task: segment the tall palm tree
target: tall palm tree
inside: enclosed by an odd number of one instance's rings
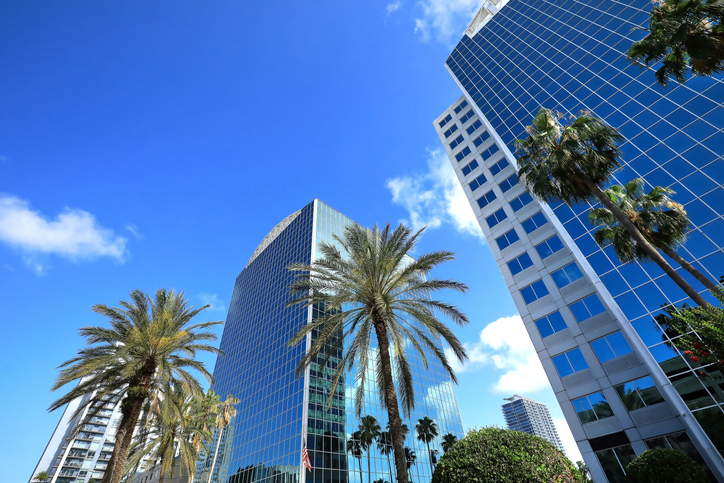
[[[209,475],[209,483],[210,483],[213,477],[214,469],[218,454],[220,443],[225,429],[231,422],[231,421],[236,414],[236,410],[235,405],[239,404],[240,400],[232,395],[228,395],[226,399],[219,407],[215,422],[216,428],[220,430],[219,433],[216,447]]]
[[[682,84],[686,81],[686,72],[690,69],[695,76],[707,76],[724,71],[724,26],[721,21],[724,16],[724,2],[720,0],[666,0],[654,2],[650,16],[649,33],[645,38],[632,44],[628,52],[629,58],[635,62],[642,62],[647,66],[662,64],[655,72],[655,78],[664,88],[668,83],[668,79],[672,77]]]
[[[377,448],[380,453],[386,456],[388,461],[388,466],[390,479],[394,478],[393,477],[392,468],[391,466],[390,455],[393,451],[392,440],[389,430],[381,432],[377,440]]]
[[[371,474],[370,451],[374,442],[376,441],[380,434],[381,428],[376,419],[370,415],[366,415],[361,420],[359,427],[359,433],[361,441],[367,453],[368,467],[368,482],[371,482]]]
[[[630,181],[623,186],[615,185],[604,191],[608,197],[628,218],[652,245],[663,252],[690,273],[710,291],[718,291],[720,288],[679,255],[674,249],[684,243],[690,224],[689,218],[683,206],[673,201],[669,196],[676,192],[668,188],[655,187],[648,193],[643,192],[644,181],[641,177]],[[607,207],[598,207],[589,211],[589,220],[595,225],[600,227],[594,235],[594,239],[602,247],[612,245],[615,252],[623,264],[638,259],[648,261],[649,257],[634,241],[626,230]]]
[[[438,429],[436,424],[433,420],[426,416],[423,418],[419,419],[416,425],[417,439],[426,444],[430,459],[431,475],[434,470],[433,463],[432,454],[430,450],[430,444],[438,435]]]
[[[411,466],[416,464],[416,459],[417,457],[415,451],[408,447],[404,448],[405,459],[407,474],[409,476],[409,480],[412,481],[411,472]]]
[[[334,236],[334,244],[320,243],[321,258],[310,265],[297,263],[288,268],[299,274],[289,290],[296,298],[287,305],[300,304],[305,307],[316,306],[325,308],[325,314],[303,326],[290,341],[290,347],[299,344],[314,330],[318,335],[297,368],[297,376],[320,357],[324,367],[337,350],[345,351],[332,376],[328,406],[332,404],[332,396],[348,370],[356,365],[358,386],[355,394],[357,415],[360,415],[368,385],[367,380],[370,366],[374,364],[381,402],[388,412],[397,473],[399,483],[407,483],[398,393],[404,414],[408,416],[415,402],[411,367],[406,354],[408,343],[427,365],[426,349],[435,355],[455,383],[457,379],[444,352],[438,344],[439,336],[446,341],[457,358],[462,361],[467,359],[465,349],[448,327],[436,318],[436,309],[461,325],[468,323],[468,318],[453,305],[429,299],[431,292],[450,288],[464,293],[468,288],[460,282],[425,278],[434,267],[454,258],[454,253],[442,251],[421,255],[417,261],[409,257],[423,229],[415,233],[401,225],[393,231],[388,223],[384,229],[367,229],[357,225],[348,226],[343,237]],[[372,350],[371,341],[374,336],[378,350]],[[397,385],[393,379],[393,363],[397,377]]]
[[[56,390],[70,382],[80,381],[73,389],[50,405],[50,412],[80,397],[91,395],[76,411],[76,416],[91,404],[90,416],[94,413],[93,407],[100,407],[101,398],[115,392],[123,398],[121,405],[121,420],[117,430],[115,447],[101,483],[119,483],[123,475],[135,428],[145,402],[153,398],[156,391],[164,385],[181,386],[190,393],[201,393],[200,383],[187,369],[195,369],[211,382],[212,377],[203,363],[195,360],[196,353],[200,351],[219,353],[218,349],[206,343],[216,340],[216,334],[205,329],[223,322],[206,322],[189,325],[193,318],[210,305],[194,310],[189,307],[183,293],[158,289],[153,299],[139,290],[130,292],[131,302],[119,301],[121,308],[112,308],[101,304],[91,307],[94,312],[108,317],[111,327],[84,327],[79,330],[89,346],[78,352],[78,356],[60,365],[62,369],[52,390]]]
[[[442,443],[441,445],[444,453],[445,452],[446,453],[458,440],[457,436],[451,433],[446,433],[442,438]]]
[[[614,128],[586,113],[582,113],[565,124],[561,122],[562,115],[542,107],[533,119],[533,124],[526,129],[529,135],[526,139],[516,141],[519,158],[519,182],[525,183],[529,191],[539,198],[546,201],[557,199],[569,205],[598,199],[619,221],[642,251],[653,261],[698,305],[707,305],[706,301],[667,262],[620,209],[603,191],[603,187],[615,170],[621,167],[619,143],[623,141],[623,136]]]
[[[33,477],[33,481],[41,483],[46,481],[50,479],[51,478],[48,472],[46,471],[42,471],[38,473]]]
[[[354,458],[358,459],[360,478],[360,483],[363,481],[362,476],[361,459],[364,449],[361,439],[360,431],[355,431],[350,437],[347,441],[346,448],[347,452],[351,454]]]

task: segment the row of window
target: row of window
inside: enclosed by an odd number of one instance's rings
[[[650,377],[647,376],[639,379],[618,385],[614,387],[626,409],[630,411],[660,403],[665,401]],[[597,392],[572,401],[574,407],[582,424],[596,421],[614,416],[614,413],[605,397],[601,392]]]
[[[576,321],[580,323],[590,319],[595,316],[605,312],[605,308],[601,302],[597,295],[593,294],[570,305],[569,307]],[[567,328],[565,321],[559,311],[552,313],[534,321],[542,338],[545,338]],[[543,283],[543,287],[538,287],[532,291],[526,291],[526,294],[530,297],[537,295],[543,296],[549,294]]]
[[[475,115],[474,111],[471,109],[464,114],[460,117],[461,124],[465,125],[464,124]]]
[[[632,352],[631,348],[623,336],[620,332],[615,332],[590,343],[590,345],[600,362],[604,363],[613,359]],[[559,374],[562,378],[589,368],[589,366],[579,348],[577,348],[559,355],[551,358]]]

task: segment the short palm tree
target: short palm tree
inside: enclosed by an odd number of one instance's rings
[[[33,481],[41,483],[46,481],[50,479],[51,478],[48,472],[46,471],[42,471],[38,473],[33,477]]]
[[[204,437],[209,435],[211,420],[217,417],[222,403],[219,396],[211,389],[209,389],[205,395],[194,397],[192,410],[195,418],[200,423],[200,430],[194,434],[194,439],[193,444],[198,451],[205,442]]]
[[[377,448],[379,452],[387,457],[388,462],[389,474],[391,480],[393,477],[392,468],[391,466],[390,455],[393,451],[392,441],[391,434],[387,431],[382,431],[377,440]]]
[[[442,443],[441,445],[444,453],[445,452],[446,453],[458,440],[457,436],[451,433],[446,433],[442,438]]]
[[[411,470],[412,465],[416,464],[416,459],[417,457],[415,451],[408,447],[404,448],[405,459],[407,474],[409,476],[409,480],[412,481]]]
[[[219,433],[210,471],[209,476],[209,483],[210,483],[212,479],[220,445],[225,428],[228,427],[236,413],[235,405],[239,404],[240,400],[232,395],[228,395],[225,401],[220,404],[216,418],[215,423],[216,428],[219,429]]]
[[[526,129],[529,135],[526,139],[515,141],[519,157],[519,182],[524,183],[530,192],[543,201],[560,200],[569,205],[579,202],[588,202],[596,199],[614,215],[646,256],[653,260],[697,305],[707,305],[706,301],[668,263],[610,198],[602,190],[615,170],[621,167],[619,143],[623,141],[623,136],[614,128],[587,113],[582,113],[565,124],[561,123],[562,115],[542,107],[533,119],[533,124]]]
[[[195,369],[211,382],[212,377],[203,364],[194,358],[198,351],[219,353],[218,349],[207,343],[216,340],[216,335],[206,329],[221,322],[204,322],[191,325],[192,319],[210,305],[194,310],[189,307],[183,293],[158,289],[153,299],[139,290],[130,292],[131,302],[120,301],[121,308],[111,308],[102,304],[91,307],[94,312],[108,317],[111,327],[85,327],[80,329],[81,336],[85,336],[88,347],[79,351],[78,356],[62,364],[60,373],[52,391],[72,382],[81,381],[72,390],[51,404],[49,410],[55,410],[80,397],[91,395],[79,408],[76,415],[90,405],[100,407],[101,398],[117,392],[123,399],[121,405],[121,420],[117,430],[115,447],[101,483],[119,483],[123,475],[135,428],[145,402],[153,397],[158,388],[166,385],[181,386],[190,393],[201,393],[200,383],[187,369]]]
[[[648,193],[643,192],[644,180],[637,177],[624,186],[614,185],[604,191],[608,197],[628,218],[652,245],[663,252],[690,273],[710,291],[718,291],[720,288],[679,255],[674,249],[685,241],[690,222],[687,214],[683,206],[673,201],[669,196],[676,192],[668,188],[655,187]],[[637,259],[648,261],[649,257],[634,241],[610,210],[605,207],[598,207],[589,211],[589,220],[595,225],[600,227],[594,235],[594,239],[602,248],[611,245],[622,263],[628,263]]]
[[[368,467],[368,482],[371,482],[371,472],[370,451],[374,443],[380,435],[381,427],[375,418],[370,415],[366,415],[361,420],[359,427],[359,434],[363,445],[367,453]]]
[[[360,478],[360,483],[363,481],[362,475],[361,460],[362,455],[364,450],[366,449],[362,443],[361,438],[360,431],[355,431],[350,437],[347,441],[346,446],[346,451],[351,454],[354,458],[358,459]]]
[[[664,88],[668,83],[668,79],[672,77],[682,84],[686,81],[686,72],[690,69],[695,76],[707,76],[724,71],[724,26],[721,21],[724,16],[724,0],[665,0],[655,2],[650,15],[649,34],[643,39],[633,44],[627,53],[631,60],[650,66],[661,64],[654,74],[656,79]]]
[[[398,391],[403,412],[408,415],[415,402],[411,366],[406,354],[408,344],[418,353],[424,364],[428,364],[426,351],[432,352],[455,383],[457,379],[439,342],[439,336],[446,341],[457,358],[462,361],[467,359],[465,349],[449,328],[435,317],[436,309],[461,325],[468,323],[468,318],[453,305],[429,299],[431,292],[450,288],[464,293],[468,288],[460,282],[425,278],[434,267],[454,258],[454,253],[443,251],[422,255],[416,260],[409,257],[423,229],[415,233],[401,225],[393,231],[389,224],[383,229],[367,229],[357,225],[348,226],[343,237],[334,236],[336,244],[320,243],[321,258],[311,265],[297,264],[290,266],[298,275],[290,290],[295,298],[288,305],[300,304],[306,307],[325,307],[325,314],[302,327],[290,341],[290,347],[299,344],[314,330],[318,334],[296,369],[300,376],[308,366],[323,357],[322,368],[338,350],[345,350],[332,376],[328,406],[332,404],[332,396],[348,370],[357,365],[356,411],[360,414],[368,387],[367,378],[370,366],[376,367],[376,380],[382,404],[388,411],[398,482],[407,483]],[[373,336],[377,343],[377,350],[371,350]],[[393,364],[397,377],[397,385],[393,379]]]
[[[417,439],[426,444],[430,459],[431,475],[434,470],[432,456],[430,449],[430,444],[438,435],[438,429],[436,424],[433,420],[426,416],[423,418],[419,419],[416,425]]]

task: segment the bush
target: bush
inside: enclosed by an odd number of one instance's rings
[[[492,427],[472,431],[464,438],[454,445],[440,460],[433,474],[432,483],[470,483],[474,482],[485,483],[489,482],[532,483],[577,483],[584,480],[573,464],[551,443],[542,438],[525,433]]]
[[[670,449],[645,450],[626,467],[626,483],[700,483],[710,481],[703,469],[691,458],[682,452]]]

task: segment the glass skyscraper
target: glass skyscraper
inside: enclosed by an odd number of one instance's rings
[[[356,384],[354,367],[334,393],[331,409],[327,409],[332,369],[322,371],[316,363],[300,377],[295,377],[295,369],[315,334],[310,334],[307,344],[289,347],[288,342],[300,327],[319,315],[317,308],[286,307],[293,276],[286,268],[293,263],[311,263],[317,256],[319,242],[333,242],[332,235],[342,235],[345,227],[354,222],[317,199],[278,224],[260,244],[236,280],[220,347],[224,354],[218,357],[214,371],[214,390],[224,399],[229,393],[240,399],[236,416],[223,434],[212,482],[221,483],[340,483],[368,481],[368,471],[372,481],[380,479],[394,481],[394,458],[380,451],[376,443],[361,453],[347,452],[350,435],[358,429],[359,420],[355,415],[353,404]],[[415,384],[416,407],[406,423],[411,430],[404,443],[410,449],[409,470],[415,483],[429,481],[435,455],[428,455],[426,445],[417,441],[414,431],[418,419],[428,416],[436,422],[440,436],[429,447],[440,455],[441,436],[449,432],[461,438],[463,433],[452,384],[442,366],[431,353],[427,370],[416,353],[410,355]],[[381,408],[373,379],[368,379],[369,389],[361,414],[374,416],[384,431],[387,421],[386,411]],[[199,460],[197,482],[207,483],[214,453]],[[306,471],[302,464],[302,451],[305,441],[313,471]],[[334,368],[337,358],[332,357],[331,363]],[[372,368],[368,377],[375,377]]]
[[[693,221],[687,243],[677,251],[713,281],[724,275],[724,165],[721,154],[724,147],[724,84],[720,78],[693,78],[685,85],[658,86],[651,69],[643,69],[627,60],[625,54],[632,42],[644,37],[651,5],[649,0],[595,2],[588,0],[488,0],[444,64],[463,93],[434,123],[518,308],[582,454],[596,481],[624,481],[626,464],[647,448],[673,447],[685,451],[705,465],[720,481],[724,481],[724,426],[722,374],[713,367],[702,367],[677,351],[655,318],[667,306],[692,303],[655,263],[622,264],[610,248],[603,250],[593,240],[593,227],[587,222],[588,205],[545,204],[533,199],[517,181],[514,140],[527,137],[525,129],[541,106],[569,115],[588,110],[620,130],[627,140],[622,146],[625,167],[614,175],[619,184],[641,176],[648,190],[655,186],[671,187]],[[687,271],[678,270],[695,289],[704,289]]]
[[[546,405],[516,394],[516,395],[504,399],[508,402],[502,405],[502,410],[508,429],[516,431],[524,432],[538,436],[547,440],[556,446],[560,451],[565,452],[556,429]]]

